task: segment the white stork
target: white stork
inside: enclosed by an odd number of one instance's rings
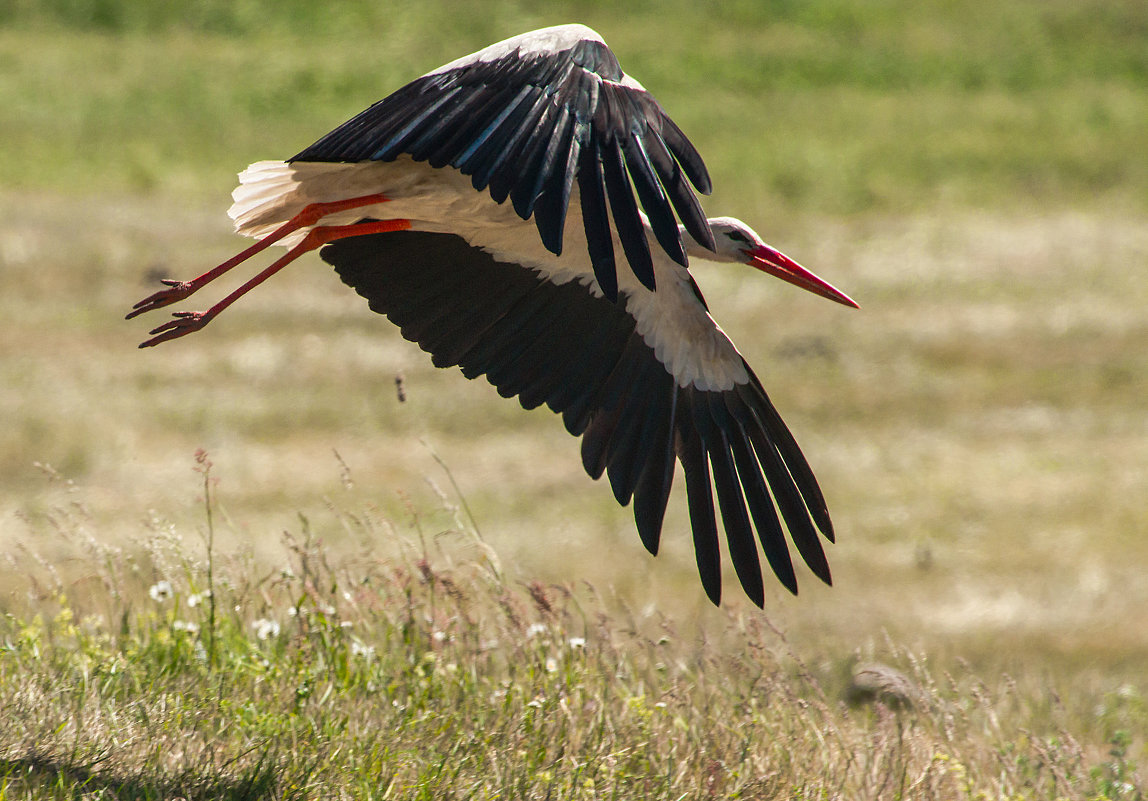
[[[290,248],[284,256],[205,312],[178,312],[140,347],[151,346],[199,330],[236,299],[309,249],[317,249],[343,280],[431,355],[436,367],[458,366],[468,379],[485,375],[503,397],[517,396],[525,409],[547,404],[582,441],[583,466],[594,479],[606,472],[619,504],[633,503],[638,535],[651,554],[657,552],[676,459],[682,463],[698,569],[705,592],[719,604],[721,580],[715,493],[733,565],[747,596],[761,607],[764,591],[754,528],[773,573],[794,594],[798,588],[780,520],[813,573],[829,584],[831,574],[816,530],[832,542],[834,533],[822,493],[801,451],[749,366],[711,317],[687,266],[689,257],[746,264],[842,304],[856,306],[847,296],[766,244],[748,226],[732,218],[706,219],[693,189],[708,195],[711,182],[700,155],[651,95],[624,71],[598,34],[582,25],[563,25],[517,36],[445,65],[400,88],[287,161],[259,161],[242,172],[230,212],[238,232],[258,239],[256,244],[191,282],[165,280],[166,288],[137,303],[128,317],[175,303],[274,242]],[[615,269],[619,248],[629,268]]]

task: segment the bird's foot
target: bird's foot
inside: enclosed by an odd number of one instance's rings
[[[159,291],[134,304],[131,311],[126,315],[125,319],[131,319],[143,313],[169,305],[184,299],[194,292],[196,288],[194,282],[182,281],[171,279],[162,279],[162,283],[168,288]]]
[[[206,326],[216,315],[210,311],[195,311],[193,312],[177,312],[173,314],[173,319],[149,332],[151,338],[140,344],[140,348],[151,347],[163,342],[181,337],[199,330]]]
[[[311,229],[301,241],[268,267],[206,311],[173,313],[173,319],[149,332],[153,337],[140,344],[141,348],[154,346],[199,330],[235,301],[304,253],[342,238],[410,229],[412,223],[406,219],[370,220],[352,224],[331,226],[318,226]],[[129,319],[145,312],[172,304],[187,297],[212,280],[267,246],[268,242],[281,237],[285,231],[299,219],[308,220],[309,216],[297,215],[291,223],[208,272],[191,281],[162,280],[167,288],[155,293],[136,304],[128,315]],[[357,198],[343,202],[338,209],[385,202],[386,198],[382,194]],[[341,204],[315,204],[306,208],[329,213],[330,208]]]

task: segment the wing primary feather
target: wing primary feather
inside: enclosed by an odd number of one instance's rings
[[[650,453],[634,491],[634,511],[635,521],[641,540],[650,553],[656,555],[659,547],[660,535],[674,474],[673,432],[676,426],[677,403],[679,390],[672,380],[668,389],[668,407],[664,419],[659,421],[656,430],[657,437],[650,449]]]
[[[667,146],[681,165],[687,176],[698,191],[705,195],[712,194],[712,185],[710,177],[703,161],[700,155],[685,135],[671,119],[663,113],[660,119],[661,135]]]
[[[621,397],[619,393],[626,377],[632,374],[636,358],[640,358],[641,337],[633,335],[631,330],[630,336],[613,351],[602,353],[605,357],[600,364],[592,366],[580,391],[570,399],[563,414],[567,429],[573,433],[584,431],[594,415],[603,409],[610,410],[617,406]]]
[[[797,582],[778,514],[768,493],[760,465],[754,456],[747,432],[750,426],[761,426],[749,410],[740,405],[738,396],[731,392],[725,392],[726,399],[741,431],[731,433],[728,437],[737,470],[761,545],[772,570],[781,583],[792,593],[796,595],[798,591]]]
[[[656,288],[655,279],[649,247],[645,231],[630,184],[625,172],[623,155],[620,144],[616,139],[605,144],[603,155],[604,178],[617,233],[630,266],[641,283],[653,292]]]
[[[536,113],[532,112],[522,120],[520,133],[516,135],[516,140],[489,179],[488,185],[491,196],[499,204],[510,198],[513,190],[518,186],[525,171],[524,164],[528,163],[530,154],[537,151],[532,149],[536,144],[529,134],[544,124],[549,109],[545,108]]]
[[[550,135],[543,142],[543,149],[540,155],[541,161],[537,168],[533,177],[534,181],[534,190],[531,194],[538,195],[543,192],[545,183],[551,178],[552,171],[557,164],[560,157],[567,154],[572,135],[572,113],[567,105],[561,104],[559,108],[557,117]],[[528,173],[523,177],[530,178]]]
[[[516,213],[524,220],[529,219],[537,202],[548,163],[551,158],[551,148],[556,145],[562,134],[567,112],[565,108],[548,105],[543,109],[535,129],[524,145],[517,169],[510,182],[509,196]]]
[[[642,397],[644,404],[639,411],[639,425],[634,432],[631,449],[633,453],[628,475],[623,476],[628,494],[635,491],[648,462],[654,460],[663,465],[666,458],[672,460],[671,440],[672,424],[676,411],[677,384],[673,376],[655,354],[642,372],[641,384],[636,387],[636,392]]]
[[[441,141],[428,156],[427,162],[431,167],[440,168],[450,165],[454,166],[459,156],[500,112],[511,97],[515,94],[510,88],[499,85],[483,87],[465,100],[463,104],[466,108],[460,121]]]
[[[405,150],[415,161],[428,161],[447,139],[460,118],[464,117],[470,110],[469,104],[463,100],[454,104],[431,123],[421,127]]]
[[[432,102],[427,104],[425,108],[385,141],[370,157],[371,160],[388,161],[392,160],[401,152],[413,135],[419,132],[420,127],[430,118],[457,95],[461,88],[456,86],[443,93]]]
[[[499,204],[503,203],[508,197],[515,180],[519,177],[518,171],[523,153],[529,148],[530,142],[528,134],[539,127],[545,112],[545,105],[548,101],[546,94],[536,87],[532,87],[532,98],[529,104],[522,103],[521,110],[514,119],[514,130],[507,138],[506,144],[497,157],[491,159],[488,168],[483,170],[482,178],[488,186],[492,198]]]
[[[739,389],[739,393],[759,418],[782,457],[799,489],[805,504],[819,529],[830,542],[835,542],[834,530],[825,499],[814,474],[792,434],[769,399],[755,374],[742,360],[751,382]]]
[[[570,145],[564,159],[556,163],[556,169],[544,189],[543,194],[535,208],[535,221],[545,247],[556,255],[561,255],[566,218],[571,190],[576,172],[580,150],[587,134],[588,128],[585,123],[575,122],[570,132]]]
[[[641,387],[636,386],[624,406],[620,407],[621,416],[608,442],[606,459],[610,484],[616,499],[621,506],[626,506],[630,502],[635,484],[646,456],[645,445],[646,424],[652,416],[650,408],[654,401],[654,395],[644,380]]]
[[[606,378],[598,392],[585,395],[580,403],[573,404],[569,410],[573,415],[588,414],[590,419],[584,435],[582,455],[587,472],[596,479],[600,477],[608,462],[613,438],[626,436],[626,418],[633,404],[641,404],[641,388],[636,389],[644,362],[648,357],[648,349],[640,335],[635,333],[631,336],[611,372]]]
[[[704,590],[713,604],[720,605],[721,597],[721,577],[719,544],[715,510],[710,482],[710,473],[705,451],[698,430],[689,422],[693,418],[692,411],[686,407],[689,402],[684,390],[679,390],[680,412],[678,418],[675,448],[682,464],[687,490],[687,497],[697,565]]]
[[[462,173],[472,175],[472,185],[477,192],[486,189],[486,182],[483,177],[485,171],[492,171],[497,165],[499,153],[505,153],[507,143],[504,137],[499,137],[498,132],[524,101],[534,87],[527,85],[522,87],[506,106],[502,109],[455,159],[453,163]],[[490,149],[496,152],[489,154]]]
[[[621,415],[621,409],[603,409],[595,412],[591,417],[582,438],[581,455],[585,471],[591,478],[598,480],[606,469],[608,444]]]
[[[587,239],[588,249],[595,277],[602,292],[608,300],[616,301],[618,294],[616,267],[603,181],[601,160],[598,141],[591,136],[584,151],[578,170],[578,182],[583,223]]]
[[[446,166],[467,142],[484,113],[500,95],[501,87],[485,85],[464,86],[457,103],[440,118],[422,130],[412,143],[411,151],[417,151],[418,157],[437,169]]]
[[[642,139],[648,157],[662,183],[664,189],[686,229],[695,240],[711,251],[716,249],[713,233],[701,205],[678,164],[660,137],[648,129]]]
[[[568,188],[564,199],[562,189],[566,173],[566,167],[573,159],[578,141],[575,130],[577,123],[567,125],[565,121],[570,116],[567,108],[560,110],[560,122],[556,123],[555,130],[561,134],[547,146],[544,160],[537,179],[537,190],[533,208],[535,223],[545,247],[557,256],[561,254],[565,205],[568,200]]]
[[[695,424],[708,454],[719,506],[735,571],[747,595],[760,607],[764,601],[764,591],[757,552],[741,489],[733,463],[726,431],[736,427],[717,392],[694,391],[691,396]]]
[[[716,491],[732,562],[742,587],[749,598],[760,608],[764,606],[764,588],[755,541],[726,436],[720,427],[714,427],[712,441],[707,445]]]
[[[595,345],[584,348],[582,363],[572,374],[568,381],[547,399],[547,403],[553,410],[562,414],[564,424],[570,433],[577,436],[583,432],[589,420],[586,410],[607,377],[617,364],[634,330],[633,320],[623,313],[604,318],[594,339]]]
[[[674,380],[658,361],[643,368],[631,394],[624,417],[611,438],[607,458],[611,485],[617,500],[623,506],[629,503],[648,461],[656,457],[659,445],[659,432],[664,428],[670,391]]]
[[[681,240],[678,225],[669,202],[651,165],[641,140],[637,134],[631,133],[623,143],[623,151],[630,176],[642,207],[646,212],[656,239],[669,256],[680,265],[686,266],[688,262]]]
[[[361,160],[369,156],[372,150],[363,150],[362,141],[376,143],[388,137],[398,128],[418,115],[423,109],[421,102],[404,105],[400,102],[388,103],[389,98],[375,105],[386,104],[390,112],[384,117],[375,120],[355,118],[328,134],[303,152],[293,157],[290,161],[348,161]]]
[[[789,472],[771,440],[760,429],[750,429],[749,433],[757,456],[765,474],[769,479],[769,484],[791,537],[800,555],[815,575],[828,585],[832,584],[830,569],[816,532]]]
[[[566,60],[545,85],[545,96],[548,104],[543,107],[539,121],[526,142],[510,194],[515,210],[523,220],[529,219],[542,191],[542,187],[552,167],[556,149],[565,132],[570,116],[570,110],[561,98],[562,87],[566,85],[576,67]]]
[[[636,378],[641,372],[648,357],[648,347],[641,336],[635,333],[631,335],[624,348],[617,363],[606,379],[598,393],[593,396],[592,403],[595,408],[613,409],[625,404],[635,391]]]

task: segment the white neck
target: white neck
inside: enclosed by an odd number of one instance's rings
[[[683,226],[679,224],[679,230],[681,235],[684,248],[688,258],[693,259],[699,259],[714,262],[734,262],[742,260],[740,250],[736,252],[728,252],[721,246],[729,241],[722,237],[715,237],[717,248],[716,252],[709,249],[696,241]]]

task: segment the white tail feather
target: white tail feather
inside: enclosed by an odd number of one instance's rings
[[[397,164],[370,162],[353,163],[260,161],[252,164],[239,175],[239,184],[232,193],[233,203],[228,213],[234,222],[237,233],[259,239],[273,232],[312,203],[336,201],[363,195],[383,192],[393,197],[417,197],[426,189],[413,187],[424,180],[423,169],[409,170],[410,162],[404,160]],[[381,204],[331,214],[323,218],[323,225],[349,224],[363,218],[392,219],[397,214]],[[304,228],[283,238],[277,244],[289,247],[301,241],[308,229]]]
[[[239,184],[232,193],[233,203],[228,212],[229,217],[234,221],[237,233],[259,239],[272,232],[303,207],[292,200],[299,194],[300,186],[294,166],[282,161],[261,161],[252,164],[239,174]]]

